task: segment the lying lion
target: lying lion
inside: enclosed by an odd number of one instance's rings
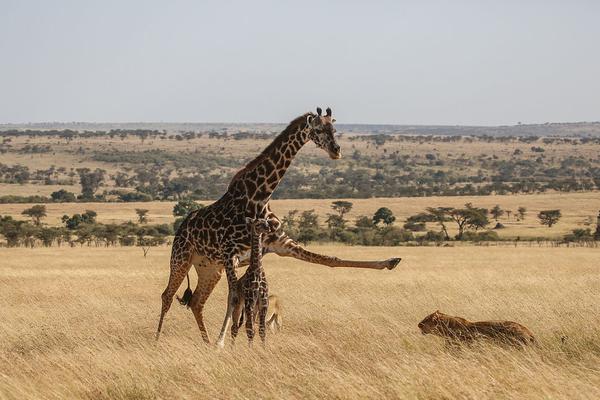
[[[489,321],[471,322],[463,318],[451,316],[442,313],[438,310],[428,316],[417,325],[423,334],[432,334],[446,338],[450,343],[463,342],[471,342],[481,338],[485,338],[511,345],[526,345],[535,343],[534,337],[531,331],[523,325],[510,321]]]

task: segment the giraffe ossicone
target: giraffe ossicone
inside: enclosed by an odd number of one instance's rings
[[[313,142],[333,159],[341,159],[341,150],[335,139],[335,129],[331,109],[327,108],[325,116],[308,112],[296,118],[254,159],[234,175],[224,195],[211,205],[190,213],[181,224],[174,237],[171,256],[169,281],[161,296],[162,302],[161,312],[156,335],[158,339],[166,315],[177,291],[193,265],[198,275],[197,285],[188,303],[193,313],[204,341],[210,343],[203,317],[204,305],[225,271],[228,284],[227,310],[217,344],[223,347],[226,334],[232,319],[233,308],[238,299],[235,290],[237,283],[236,268],[247,264],[251,239],[251,233],[246,222],[245,217],[266,219],[275,231],[267,234],[263,241],[264,252],[269,252],[331,267],[382,269],[393,269],[399,264],[400,258],[376,261],[352,261],[310,252],[301,246],[281,229],[281,222],[271,210],[269,200],[299,150],[309,141]]]

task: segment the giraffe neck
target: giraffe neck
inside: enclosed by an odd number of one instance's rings
[[[251,234],[251,251],[249,269],[255,270],[260,268],[261,266],[261,235],[254,232],[254,229],[252,229]]]
[[[228,190],[236,189],[243,194],[248,203],[247,208],[251,211],[250,215],[258,215],[262,213],[272,194],[280,182],[295,156],[308,140],[308,130],[305,115],[289,126],[257,157],[252,161],[234,177]]]

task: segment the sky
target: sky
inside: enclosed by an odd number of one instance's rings
[[[285,122],[318,106],[331,107],[338,122],[353,123],[452,125],[509,125],[521,123],[600,121],[600,1],[398,1],[197,1],[62,1],[0,0],[0,123],[46,122],[50,121],[125,122]]]

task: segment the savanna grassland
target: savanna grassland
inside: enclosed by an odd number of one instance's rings
[[[600,191],[573,193],[546,193],[526,195],[454,196],[436,196],[420,198],[405,198],[346,199],[354,205],[345,218],[352,224],[355,219],[362,215],[372,216],[379,207],[388,207],[396,217],[395,225],[401,227],[409,216],[422,212],[428,207],[461,207],[466,203],[471,203],[475,206],[489,209],[499,204],[503,210],[513,210],[511,217],[505,214],[498,218],[505,228],[496,231],[501,239],[520,238],[559,238],[575,229],[594,229],[600,206]],[[149,222],[155,224],[170,223],[174,222],[173,209],[175,202],[145,202],[107,203],[46,203],[47,215],[42,222],[52,226],[61,225],[61,217],[66,214],[70,215],[92,209],[98,213],[97,221],[104,223],[120,223],[137,220],[135,209],[140,208],[149,210],[148,214]],[[323,225],[328,213],[332,213],[331,204],[334,199],[283,199],[271,201],[273,210],[281,219],[291,210],[315,210]],[[549,228],[540,224],[536,216],[540,210],[561,209],[562,217],[557,224]],[[20,213],[32,204],[0,204],[0,214],[23,220],[28,219]],[[523,220],[517,220],[516,211],[519,207],[526,207],[527,213]],[[456,224],[448,223],[449,232],[453,235],[456,231]],[[434,223],[428,223],[428,229],[439,230],[439,226]],[[492,228],[497,221],[491,219],[491,225],[487,228]],[[207,206],[211,202],[199,202]]]
[[[275,194],[275,198],[355,198],[448,195],[482,195],[555,191],[566,192],[600,189],[600,138],[597,134],[600,124],[564,124],[564,126],[542,125],[528,128],[516,126],[503,132],[467,127],[434,127],[430,129],[386,126],[340,126],[337,136],[343,155],[342,160],[331,160],[312,144],[308,144],[298,155]],[[0,130],[0,201],[7,202],[5,196],[49,196],[60,188],[80,195],[81,168],[100,172],[97,185],[84,194],[88,199],[132,201],[131,193],[142,200],[172,200],[189,197],[199,200],[214,200],[222,194],[234,173],[270,143],[283,126],[263,125],[183,126],[172,129],[133,129],[79,130],[16,129]],[[560,134],[566,137],[548,136]]]
[[[137,248],[70,248],[2,249],[0,268],[0,398],[5,399],[133,399],[210,398],[231,399],[262,398],[372,398],[441,399],[461,398],[596,399],[600,397],[600,284],[597,248],[538,248],[418,247],[409,248],[313,246],[319,252],[355,259],[403,257],[401,264],[393,271],[333,269],[269,255],[264,259],[272,291],[280,296],[284,304],[284,330],[269,335],[266,350],[259,345],[249,349],[243,335],[233,349],[229,342],[223,351],[203,344],[190,311],[173,303],[159,343],[154,340],[161,294],[168,276],[168,247],[153,248],[145,259]],[[485,343],[460,349],[448,348],[440,338],[420,335],[416,324],[435,309],[472,319],[513,319],[531,328],[540,344],[525,350],[510,349]],[[222,280],[204,309],[210,337],[217,335],[224,312],[226,285]]]
[[[248,348],[243,332],[236,345],[220,350],[203,344],[191,312],[174,302],[159,342],[154,340],[162,293],[169,275],[170,246],[140,247],[85,241],[42,248],[40,241],[18,242],[19,247],[0,248],[0,399],[188,399],[321,398],[478,399],[482,398],[537,399],[600,399],[600,280],[597,243],[588,239],[579,247],[538,247],[534,240],[518,246],[511,239],[561,239],[574,230],[593,232],[600,207],[600,124],[553,124],[496,128],[494,132],[473,127],[346,127],[338,139],[345,157],[334,162],[310,144],[299,153],[270,204],[281,219],[294,210],[314,210],[324,228],[334,200],[346,199],[353,206],[344,216],[349,226],[387,206],[397,219],[387,228],[402,229],[406,220],[430,207],[501,207],[506,213],[485,226],[499,235],[485,247],[455,240],[422,247],[414,239],[396,247],[345,246],[338,243],[309,245],[312,250],[353,260],[403,257],[395,271],[333,269],[267,254],[264,262],[272,291],[283,301],[284,331],[269,335],[267,347]],[[266,146],[282,127],[265,124],[252,126],[157,126],[141,127],[79,126],[64,131],[0,132],[0,209],[0,217],[13,226],[30,227],[23,210],[43,202],[46,214],[35,229],[63,226],[62,217],[94,210],[98,224],[123,224],[137,219],[136,209],[148,210],[146,224],[172,224],[175,201],[191,198],[206,206],[223,192],[234,172]],[[522,323],[533,331],[539,344],[528,349],[514,349],[483,343],[458,349],[446,346],[441,338],[421,335],[416,324],[435,309],[472,320],[507,319]],[[223,278],[204,310],[209,333],[214,340],[225,312],[226,284]],[[536,216],[540,211],[559,209],[563,217],[551,228],[541,225]],[[426,222],[428,231],[440,232],[438,223]],[[457,232],[455,223],[447,222],[452,239]],[[527,208],[524,218],[515,217],[519,207]]]

